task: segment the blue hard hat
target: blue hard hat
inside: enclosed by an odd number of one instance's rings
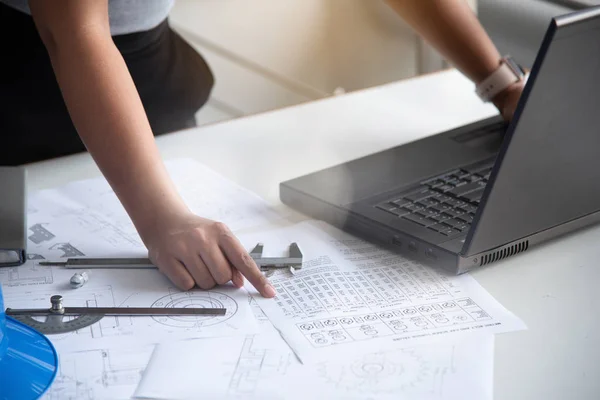
[[[0,287],[0,400],[21,400],[38,399],[43,395],[53,382],[58,368],[58,358],[55,348],[45,336],[28,326],[5,315],[1,284]]]

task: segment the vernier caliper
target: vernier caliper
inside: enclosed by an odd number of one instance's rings
[[[263,257],[263,243],[258,243],[250,253],[250,255],[256,263],[263,271],[267,271],[279,268],[289,268],[290,273],[294,273],[296,269],[302,268],[303,256],[298,245],[295,242],[289,245],[288,257]]]
[[[54,262],[52,261],[42,261],[38,264],[46,266],[62,266],[68,269],[152,269],[156,268],[148,258],[69,258],[65,261]],[[287,257],[263,257],[263,243],[258,243],[250,253],[250,255],[261,270],[266,271],[281,268],[289,268],[291,272],[302,267],[303,255],[297,243],[290,244]]]

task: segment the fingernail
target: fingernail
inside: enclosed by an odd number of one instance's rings
[[[243,287],[244,285],[244,279],[242,276],[238,275],[234,275],[232,280],[233,280],[234,285],[237,287]]]
[[[264,287],[264,294],[268,297],[274,297],[276,294],[276,292],[274,288],[270,284],[266,284]]]

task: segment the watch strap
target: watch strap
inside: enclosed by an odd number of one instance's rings
[[[513,84],[520,81],[525,76],[523,69],[510,57],[504,57],[501,61],[499,67],[490,75],[484,80],[477,85],[476,92],[479,97],[485,102],[489,102],[498,94]]]

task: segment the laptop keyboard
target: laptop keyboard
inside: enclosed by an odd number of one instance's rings
[[[421,182],[420,186],[375,206],[384,211],[446,237],[453,237],[469,230],[494,163],[493,161],[485,164],[478,164],[474,167],[455,170],[425,181]]]

